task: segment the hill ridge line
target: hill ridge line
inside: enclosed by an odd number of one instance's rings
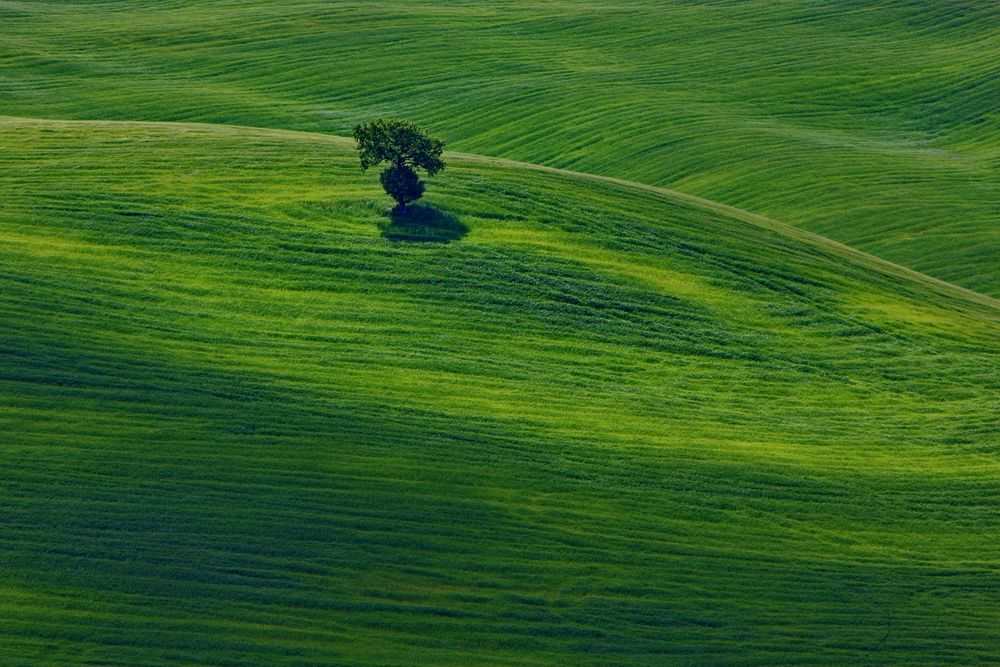
[[[888,274],[917,280],[981,305],[1000,311],[1000,299],[940,279],[790,224],[726,204],[669,188],[613,177],[505,158],[455,151],[445,151],[445,155],[469,162],[511,167],[600,182],[655,194],[716,211],[746,222],[825,248]],[[255,126],[187,121],[154,121],[44,118],[4,115],[0,113],[0,124],[16,124],[20,123],[168,127],[210,130],[218,132],[247,133],[272,136],[326,141],[331,143],[354,146],[352,138],[328,133]]]

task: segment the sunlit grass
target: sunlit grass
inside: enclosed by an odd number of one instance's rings
[[[0,123],[0,456],[0,662],[139,664],[588,664],[889,662],[986,663],[1000,659],[997,482],[1000,309],[991,301],[783,227],[641,188],[457,156],[430,184],[426,203],[468,230],[448,243],[384,237],[389,204],[372,175],[360,174],[348,144],[325,136],[190,125],[7,121]]]
[[[1000,86],[996,85],[1000,48],[1000,3],[978,0],[943,2],[761,0],[716,2],[565,0],[454,3],[399,0],[348,2],[232,0],[213,2],[135,0],[128,2],[0,2],[0,113],[38,117],[135,120],[195,120],[348,134],[351,125],[382,113],[418,120],[457,150],[513,158],[676,188],[800,226],[943,279],[1000,296]]]

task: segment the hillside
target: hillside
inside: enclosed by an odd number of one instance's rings
[[[797,225],[912,268],[994,296],[1000,290],[1000,3],[978,0],[931,2],[854,0],[820,5],[807,0],[698,2],[517,0],[513,2],[350,2],[235,0],[220,1],[38,2],[0,1],[0,113],[18,116],[132,120],[192,120],[345,134],[354,123],[377,114],[394,114],[424,123],[457,150],[523,160],[670,187]]]
[[[313,134],[194,124],[81,123],[0,119],[0,496],[1,662],[59,664],[480,664],[847,663],[970,664],[1000,661],[1000,496],[1000,310],[997,303],[783,225],[668,192],[483,158],[453,155],[427,196],[456,231],[450,244],[387,240],[379,230],[387,205],[373,174],[361,175],[344,140]]]

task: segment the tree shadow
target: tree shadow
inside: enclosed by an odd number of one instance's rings
[[[409,205],[403,212],[397,205],[389,214],[389,220],[380,225],[383,236],[392,242],[417,242],[448,243],[462,238],[469,232],[469,228],[454,216],[427,205]]]

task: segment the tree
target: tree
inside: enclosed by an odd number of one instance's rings
[[[384,189],[397,202],[399,212],[405,214],[407,204],[419,199],[424,191],[424,186],[415,169],[422,169],[429,175],[434,175],[443,169],[445,165],[442,159],[443,141],[430,137],[420,128],[409,121],[377,118],[367,123],[356,126],[352,132],[356,140],[362,171],[385,162],[390,164],[382,173],[380,179]]]
[[[380,176],[380,180],[385,191],[396,200],[404,212],[406,204],[421,198],[425,189],[423,182],[411,168],[394,164],[384,170]]]

